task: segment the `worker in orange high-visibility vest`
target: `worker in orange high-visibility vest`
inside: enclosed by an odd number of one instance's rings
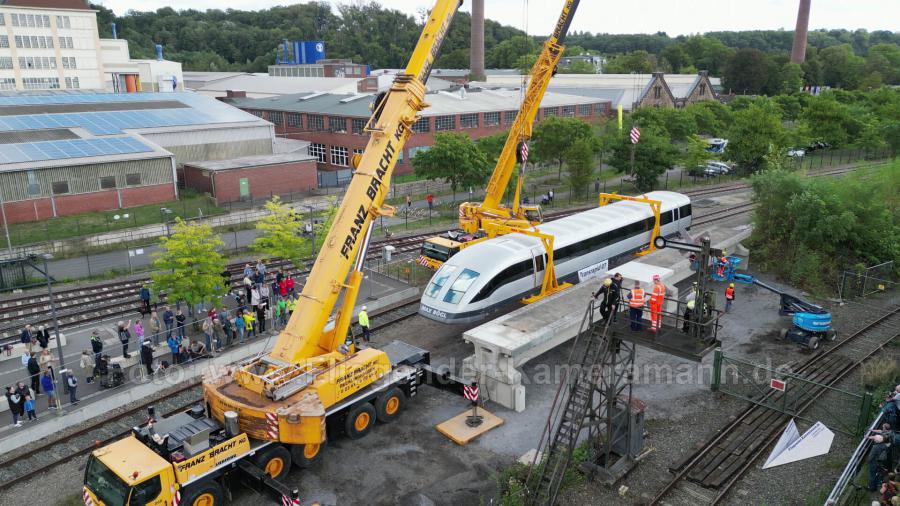
[[[632,331],[638,331],[642,330],[642,324],[643,308],[646,301],[645,291],[640,286],[640,282],[636,280],[634,283],[634,287],[631,289],[628,301],[629,305],[630,323],[630,327]]]
[[[721,278],[725,278],[726,268],[728,267],[729,263],[727,256],[727,251],[723,250],[721,256],[716,260],[717,266],[717,275]]]
[[[725,313],[729,313],[732,305],[734,301],[734,283],[730,283],[728,287],[725,291],[725,297],[726,301],[725,308]]]
[[[661,278],[659,274],[654,274],[652,278],[654,285],[649,301],[649,305],[651,313],[651,331],[656,332],[661,325],[661,313],[666,293],[666,286],[661,282]]]

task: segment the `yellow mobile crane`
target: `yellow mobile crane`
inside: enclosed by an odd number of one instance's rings
[[[524,172],[523,147],[531,137],[533,123],[543,97],[565,48],[564,40],[580,0],[566,0],[553,32],[547,40],[530,73],[530,79],[521,105],[488,184],[484,199],[481,203],[473,202],[462,203],[459,208],[459,231],[449,235],[427,238],[422,247],[419,263],[432,269],[436,269],[461,249],[484,240],[509,233],[522,233],[540,238],[548,254],[541,298],[565,287],[557,284],[552,262],[553,238],[534,229],[543,221],[540,205],[521,205],[520,201]],[[521,165],[512,208],[504,207],[501,201],[517,163]]]
[[[84,500],[88,504],[171,504],[212,506],[222,502],[231,483],[237,480],[283,496],[292,493],[277,480],[285,476],[292,462],[304,468],[316,461],[326,440],[326,427],[340,428],[352,439],[367,435],[376,419],[385,423],[394,419],[419,385],[437,374],[428,367],[429,352],[397,341],[380,350],[372,348],[358,350],[348,337],[353,309],[363,276],[362,268],[374,218],[394,213],[384,202],[392,172],[418,112],[425,108],[425,84],[461,0],[437,0],[404,73],[398,75],[389,91],[377,97],[366,129],[371,135],[364,154],[354,156],[355,173],[289,322],[268,354],[238,365],[230,374],[203,379],[205,405],[156,421],[151,409],[149,422],[134,429],[129,437],[93,451],[85,472]],[[344,297],[333,319],[339,296]],[[237,472],[239,480],[229,478]]]

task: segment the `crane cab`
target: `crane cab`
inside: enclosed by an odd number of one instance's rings
[[[172,465],[139,441],[133,435],[94,451],[90,456],[85,471],[83,495],[86,503],[101,506],[148,505],[166,505],[171,504],[172,491],[175,486],[175,477]]]

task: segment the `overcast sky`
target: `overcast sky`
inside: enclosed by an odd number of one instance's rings
[[[798,0],[621,0],[608,1],[582,0],[573,25],[573,30],[612,33],[651,33],[662,31],[674,35],[724,30],[793,29],[796,19]],[[900,0],[813,0],[811,12],[810,28],[884,29],[893,31],[900,30]],[[561,7],[562,0],[485,0],[487,18],[524,29],[527,9],[528,33],[542,35],[550,32]],[[207,9],[211,8],[256,9],[299,2],[287,0],[95,0],[122,15],[128,10],[153,10],[160,7]],[[378,0],[382,5],[415,15],[419,8],[431,8],[434,0]],[[470,0],[466,0],[461,10],[470,11]],[[329,0],[333,4],[348,3],[348,0]]]

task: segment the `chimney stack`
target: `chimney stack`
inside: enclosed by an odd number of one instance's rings
[[[811,0],[800,0],[799,8],[793,44],[790,61],[793,63],[800,64],[804,62],[807,43],[807,38]]]
[[[484,44],[484,0],[473,0],[472,3],[470,51],[470,71],[469,80],[482,81],[485,79]]]

